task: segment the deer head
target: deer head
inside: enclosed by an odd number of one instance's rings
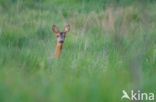
[[[65,38],[67,31],[68,33],[70,29],[70,25],[66,25],[65,29],[61,32],[59,31],[56,25],[52,25],[52,31],[56,34],[57,38],[57,43],[62,44],[64,43]]]

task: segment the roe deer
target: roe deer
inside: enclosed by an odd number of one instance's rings
[[[70,25],[66,25],[65,29],[61,32],[60,32],[56,26],[57,25],[52,25],[52,31],[56,34],[57,38],[57,42],[55,51],[52,55],[52,57],[59,57],[61,54],[62,48],[65,38],[67,31],[68,33],[70,29]]]

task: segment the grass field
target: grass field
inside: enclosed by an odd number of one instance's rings
[[[77,0],[32,0],[0,0],[0,102],[131,102],[127,99],[121,100],[122,90],[126,90],[128,93],[132,90],[141,90],[141,92],[154,93],[156,94],[156,2],[152,0]],[[51,31],[52,24],[56,24],[62,31],[66,24],[70,24],[71,28],[70,32],[67,35],[63,48],[61,57],[57,59],[49,59],[55,49],[56,45],[56,35]],[[147,99],[140,102],[149,102]]]

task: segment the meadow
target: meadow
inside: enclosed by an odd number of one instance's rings
[[[127,99],[121,100],[122,90],[126,90],[129,94],[132,89],[133,90],[150,93],[151,92],[156,94],[156,4],[155,0],[0,0],[0,102],[131,102]],[[50,59],[50,57],[54,51],[56,46],[56,36],[52,31],[52,24],[56,24],[60,30],[63,30],[66,24],[70,24],[71,28],[70,32],[67,35],[63,46],[62,55],[58,58]],[[156,102],[154,101],[144,100],[140,102]]]

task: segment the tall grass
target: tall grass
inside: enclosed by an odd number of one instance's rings
[[[143,2],[139,2],[139,0],[127,0],[127,3],[123,0],[101,0],[97,1],[89,0],[54,0],[52,1],[48,0],[42,1],[44,0],[35,1],[37,0],[0,0],[0,78],[0,102],[82,102],[115,102],[130,101],[125,100],[121,100],[122,90],[126,90],[128,92],[131,90],[140,90],[147,93],[152,92],[156,93],[155,91],[156,79],[156,68],[155,70],[156,62],[156,20],[155,15],[156,4],[153,0]],[[56,24],[60,30],[64,29],[65,24],[71,24],[71,30],[67,35],[63,48],[62,54],[59,59],[49,59],[55,49],[56,43],[56,35],[51,30],[51,24]]]

